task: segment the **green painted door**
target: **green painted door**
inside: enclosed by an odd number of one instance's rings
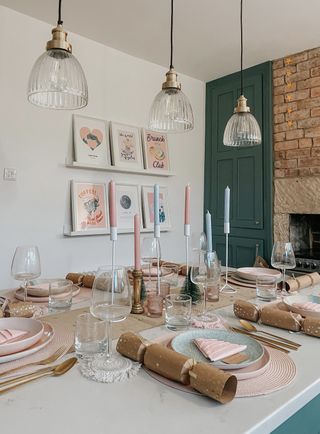
[[[244,94],[248,99],[248,103],[260,126],[262,134],[262,145],[253,147],[239,148],[232,148],[223,146],[223,135],[225,127],[234,109],[240,90],[240,74],[236,73],[207,83],[206,94],[206,137],[205,160],[205,186],[204,211],[209,210],[213,217],[213,244],[224,264],[225,260],[225,241],[223,233],[224,201],[224,191],[227,184],[231,190],[231,199],[230,216],[231,230],[229,238],[229,264],[236,267],[252,265],[257,251],[269,261],[272,245],[272,91],[272,80],[271,62],[267,62],[244,71]]]

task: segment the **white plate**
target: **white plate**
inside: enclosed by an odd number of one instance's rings
[[[303,303],[310,302],[320,304],[320,296],[312,295],[306,296],[300,295],[296,295],[294,296],[288,296],[283,298],[283,301],[292,312],[297,313],[305,317],[306,316],[312,317],[320,319],[320,312],[315,312],[311,310],[303,309],[299,307],[293,305],[293,304],[298,303]]]
[[[237,268],[236,272],[241,278],[255,282],[257,277],[267,276],[269,277],[271,276],[276,277],[280,279],[282,274],[278,271],[279,270],[256,267],[244,267],[242,268]]]
[[[31,301],[37,303],[46,303],[49,301],[49,297],[47,296],[33,296],[28,294],[26,301]],[[24,301],[24,289],[22,288],[20,288],[16,290],[15,294],[15,298],[19,300]],[[80,290],[80,287],[76,285],[73,285],[73,297],[74,297],[79,294]]]
[[[50,343],[53,338],[54,334],[54,331],[51,325],[45,323],[44,325],[44,329],[42,337],[33,345],[25,350],[20,352],[2,356],[0,356],[0,364],[12,361],[17,360],[30,355],[40,350]]]
[[[36,343],[41,337],[43,333],[44,329],[43,325],[41,321],[30,318],[0,318],[0,330],[9,329],[21,330],[26,332],[28,332],[19,338],[12,342],[6,343],[0,345],[0,356],[2,356],[22,351]]]

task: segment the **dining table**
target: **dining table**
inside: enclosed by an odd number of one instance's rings
[[[294,381],[285,388],[266,395],[238,398],[224,405],[206,397],[181,391],[157,380],[142,368],[136,377],[124,382],[106,384],[88,380],[81,375],[78,364],[62,377],[43,378],[0,395],[0,419],[1,433],[46,434],[68,433],[87,434],[106,434],[144,433],[161,434],[168,433],[195,434],[209,434],[213,433],[236,434],[246,433],[257,434],[278,433],[320,433],[319,412],[315,410],[320,403],[320,347],[318,338],[261,325],[258,328],[301,343],[299,350],[290,352],[290,356],[296,365],[297,371]],[[131,315],[124,321],[113,326],[114,347],[121,332],[129,330],[140,333],[143,337],[151,341],[169,333],[164,324],[164,318],[150,318],[144,315]],[[260,304],[265,303],[255,298],[255,289],[249,288],[237,287],[237,294],[221,294],[219,302],[209,304],[232,326],[239,326],[239,319],[235,317],[232,306],[235,299],[242,298]],[[47,316],[53,321],[59,321],[66,325],[73,326],[76,317],[79,313],[88,310],[89,300],[79,305],[74,305],[71,311]],[[320,286],[302,290],[302,294],[309,294],[315,290],[320,291]]]

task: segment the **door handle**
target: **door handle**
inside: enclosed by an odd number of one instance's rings
[[[261,224],[260,223],[260,220],[256,220],[255,223],[257,225]]]

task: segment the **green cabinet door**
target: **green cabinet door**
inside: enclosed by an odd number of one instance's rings
[[[231,192],[230,221],[231,225],[230,242],[230,265],[237,266],[251,265],[254,261],[257,245],[259,254],[269,259],[272,246],[272,113],[271,86],[271,62],[267,62],[244,71],[244,94],[248,99],[248,103],[260,126],[262,134],[262,145],[253,147],[237,148],[223,146],[223,136],[225,127],[232,113],[239,95],[240,77],[238,73],[207,83],[206,96],[206,138],[205,161],[205,188],[204,211],[209,210],[213,217],[213,244],[224,264],[225,250],[223,231],[224,205],[224,191],[226,186],[230,186]]]

